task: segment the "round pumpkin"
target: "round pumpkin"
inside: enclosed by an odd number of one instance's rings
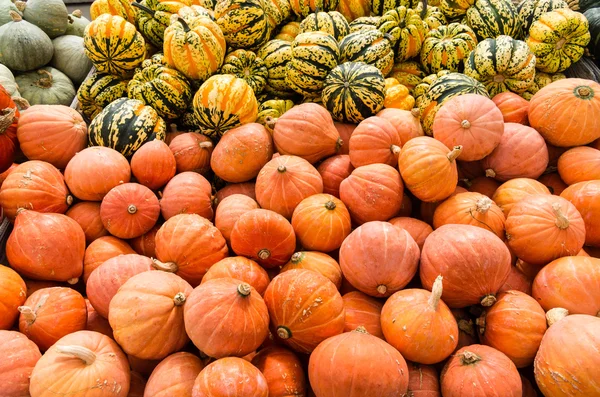
[[[531,195],[538,194],[550,195],[550,192],[546,186],[536,180],[528,178],[514,178],[500,185],[492,197],[492,199],[502,210],[507,217],[514,205],[523,199]]]
[[[162,187],[171,179],[175,176],[176,170],[176,161],[173,153],[165,142],[157,139],[143,144],[134,154],[131,160],[131,170],[137,181],[151,190],[156,190]]]
[[[169,146],[175,158],[177,171],[179,173],[190,171],[198,172],[205,175],[210,168],[210,161],[214,147],[210,139],[204,135],[198,133],[190,132],[188,133],[183,133],[173,138]]]
[[[127,95],[127,85],[128,81],[116,76],[109,74],[95,72],[81,84],[77,92],[77,96],[82,113],[90,120],[91,120],[113,101],[119,98]]]
[[[98,332],[107,336],[113,339],[113,333],[108,320],[98,314],[92,305],[90,304],[88,299],[85,299],[87,311],[86,330]]]
[[[408,393],[412,393],[413,397],[441,397],[438,372],[435,366],[429,365],[424,365],[408,362],[409,380]]]
[[[76,95],[75,87],[69,78],[59,70],[51,67],[46,67],[33,71],[16,76],[15,80],[19,87],[21,95],[25,99],[32,105],[44,104],[69,106],[72,102]]]
[[[66,215],[76,221],[81,227],[84,232],[86,239],[86,245],[101,237],[106,236],[110,233],[105,228],[102,222],[100,214],[100,203],[96,202],[80,202],[71,207],[65,214]]]
[[[519,291],[531,296],[532,292],[532,279],[528,276],[515,265],[513,265],[510,272],[509,276],[504,284],[500,289],[499,292],[515,291]]]
[[[109,311],[109,321],[114,333],[115,340],[127,353],[143,359],[161,359],[172,353],[181,349],[189,340],[184,328],[184,306],[187,298],[192,292],[192,287],[184,280],[176,275],[170,273],[157,271],[147,271],[133,276],[122,285],[110,302]],[[151,340],[156,343],[147,343]]]
[[[240,194],[234,194],[223,199],[218,206],[215,213],[215,225],[229,244],[230,242],[231,233],[239,217],[248,211],[259,208],[258,203],[250,197]]]
[[[17,141],[17,130],[20,113],[17,106],[11,97],[11,93],[3,86],[7,86],[11,82],[16,86],[11,71],[3,65],[0,67],[6,69],[9,75],[6,78],[0,73],[0,156],[0,172],[5,172],[13,164]],[[0,72],[4,73],[4,70],[0,69]]]
[[[212,187],[205,177],[195,172],[188,171],[175,175],[167,184],[162,192],[162,197],[160,200],[160,210],[163,218],[167,220],[179,214],[197,214],[211,221],[214,214],[212,206]]]
[[[231,397],[269,397],[269,390],[267,382],[263,374],[254,366],[249,362],[243,359],[235,357],[230,357],[217,360],[205,367],[199,374],[194,383],[191,396]]]
[[[463,181],[468,188],[469,192],[474,192],[482,194],[488,197],[488,198],[492,198],[498,188],[499,188],[500,184],[499,182],[493,179],[481,176],[471,180]]]
[[[270,346],[259,351],[257,355],[253,357],[251,363],[262,372],[266,380],[269,391],[269,397],[304,396],[307,388],[304,371],[302,364],[296,355],[291,351],[279,346]]]
[[[577,183],[570,186],[561,193],[561,197],[565,198],[573,204],[581,215],[584,221],[586,233],[585,236],[585,245],[597,247],[600,246],[600,181],[595,180],[591,181]]]
[[[359,291],[354,291],[346,293],[342,296],[345,310],[345,321],[344,332],[350,332],[355,330],[359,327],[362,327],[371,335],[384,339],[384,335],[382,329],[380,320],[383,303],[379,300],[365,294]]]
[[[440,202],[421,202],[419,210],[420,218],[425,222],[433,226],[433,220],[436,208],[444,201]],[[467,193],[468,191],[462,187],[457,186],[453,193],[449,196],[451,197],[457,194],[463,193]]]
[[[50,65],[64,73],[75,85],[80,85],[86,78],[92,67],[92,62],[86,55],[84,49],[84,41],[82,36],[70,35],[65,35],[56,38],[52,41],[54,49],[54,54],[52,59]]]
[[[600,179],[600,171],[597,170],[600,165],[600,150],[584,146],[570,149],[566,151],[559,157],[557,165],[559,174],[561,178],[567,185],[571,185],[580,182]]]
[[[537,180],[543,184],[549,189],[552,194],[560,195],[568,186],[561,178],[559,172],[549,172],[551,173],[546,173],[541,176]]]
[[[95,240],[89,244],[85,251],[83,270],[83,279],[85,283],[93,271],[108,259],[115,257],[119,255],[132,254],[136,253],[128,243],[113,236],[104,236]]]
[[[329,194],[339,199],[340,194],[339,191],[341,182],[349,176],[354,169],[351,163],[349,155],[345,154],[340,154],[328,158],[319,165],[317,169],[323,181],[323,194]]]
[[[202,279],[202,284],[210,280],[222,278],[232,278],[251,285],[262,297],[270,281],[267,271],[257,264],[256,262],[241,256],[236,257],[228,257],[223,259],[211,266]]]
[[[144,397],[168,397],[172,395],[191,396],[193,386],[195,380],[200,372],[204,367],[203,363],[199,358],[192,354],[187,352],[179,352],[171,355],[162,360],[154,369],[148,380],[144,393]]]
[[[133,239],[129,240],[129,243],[135,252],[141,255],[153,258],[156,257],[155,248],[155,236],[159,229],[162,223],[157,223],[150,231],[140,236]]]
[[[529,124],[528,116],[529,102],[518,94],[508,91],[497,94],[492,99],[492,100],[502,114],[504,122],[509,123],[517,123],[525,125]]]
[[[396,167],[400,150],[401,140],[398,131],[388,120],[374,116],[361,121],[353,132],[349,142],[349,153],[351,162],[354,167],[358,167],[371,164],[380,163]]]
[[[280,273],[293,269],[305,269],[315,271],[328,278],[339,289],[342,284],[342,271],[337,261],[330,256],[321,252],[307,251],[299,251],[294,254],[286,265],[281,268]]]
[[[425,222],[414,218],[406,217],[397,217],[389,220],[389,222],[393,225],[407,231],[415,241],[419,247],[420,250],[422,250],[424,243],[429,235],[433,231],[432,227]]]
[[[15,321],[19,314],[18,307],[24,304],[26,297],[26,285],[20,275],[10,268],[6,266],[0,266],[0,290],[2,293],[0,301],[0,335],[3,330],[11,329]]]
[[[418,108],[414,108],[410,111],[390,108],[381,110],[377,115],[379,117],[388,120],[397,130],[400,136],[402,146],[409,140],[416,137],[425,135],[424,134],[420,121],[420,113]]]
[[[36,344],[31,341],[24,335],[15,331],[8,331],[0,330],[0,364],[0,381],[3,386],[3,394],[7,397],[29,396],[29,379],[34,368],[37,362],[41,357],[40,351]]]
[[[4,64],[13,71],[26,72],[42,67],[51,61],[53,54],[53,50],[52,41],[44,31],[35,25],[23,19],[18,12],[12,10],[8,12],[12,21],[11,21],[0,26],[0,63]]]

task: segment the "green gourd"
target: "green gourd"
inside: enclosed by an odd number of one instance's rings
[[[70,106],[76,94],[75,88],[73,84],[66,75],[54,68],[50,67],[46,67],[39,70],[18,75],[15,79],[19,87],[22,97],[26,99],[31,105],[41,104]]]
[[[16,95],[21,96],[18,90],[18,86],[16,83],[13,73],[4,65],[0,64],[0,83],[7,91],[11,96],[11,97]]]
[[[17,7],[22,10],[24,19],[42,29],[51,39],[59,36],[65,34],[68,24],[68,11],[65,4],[62,0],[28,0],[26,3],[22,2],[17,2]]]
[[[83,38],[78,36],[71,35],[59,36],[53,40],[54,51],[54,55],[51,61],[51,66],[58,69],[69,77],[75,85],[80,85],[85,79],[92,67],[92,63],[86,55],[84,49]]]
[[[53,48],[51,39],[38,27],[26,21],[16,12],[10,11],[12,21],[4,25],[0,26],[0,62],[12,70],[25,72],[37,69],[49,63],[53,55]]]
[[[0,26],[10,22],[13,20],[9,14],[9,11],[13,11],[18,12],[18,10],[15,4],[10,0],[0,0]]]
[[[81,10],[74,10],[68,17],[68,23],[65,35],[73,35],[81,37],[85,36],[84,35],[85,29],[90,22],[88,19],[83,16]]]

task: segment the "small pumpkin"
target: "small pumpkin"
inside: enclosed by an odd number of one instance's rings
[[[40,351],[36,344],[31,341],[24,335],[15,331],[8,331],[0,330],[0,355],[3,359],[0,362],[0,381],[4,385],[3,392],[7,397],[16,397],[29,395],[29,380],[32,372],[37,362],[41,357]]]
[[[230,74],[245,80],[252,89],[256,95],[260,94],[263,90],[266,84],[266,80],[268,76],[268,70],[264,63],[264,61],[253,52],[241,49],[239,49],[229,53],[225,58],[221,70],[221,74]]]
[[[337,198],[340,196],[339,191],[341,182],[349,176],[354,169],[351,163],[349,155],[336,155],[328,158],[319,165],[317,169],[323,181],[323,194],[329,194]]]
[[[394,78],[385,78],[385,93],[384,108],[396,108],[404,110],[410,110],[414,108],[415,102],[414,98],[410,95],[407,87],[401,84]]]
[[[413,218],[407,217],[397,217],[389,220],[391,224],[407,231],[415,241],[419,247],[420,250],[422,250],[424,243],[426,239],[433,230],[426,222]]]
[[[52,41],[44,31],[32,23],[25,21],[19,13],[15,11],[8,11],[12,21],[4,24],[0,26],[0,62],[9,68],[14,71],[25,72],[37,69],[49,63],[53,55],[53,50]]]
[[[240,2],[240,0],[220,0],[216,2],[214,10],[215,18],[216,22],[220,27],[229,46],[236,48],[246,48],[250,49],[258,47],[266,42],[269,38],[271,31],[274,27],[270,25],[268,17],[269,9],[266,2],[261,2],[257,0],[253,0],[247,3]]]
[[[405,110],[391,108],[382,110],[376,115],[387,120],[397,129],[400,136],[402,145],[412,138],[424,135],[420,120],[420,113],[418,108],[414,108],[409,111]]]
[[[171,393],[175,393],[178,395],[191,395],[194,382],[200,372],[204,367],[203,363],[199,358],[192,354],[187,352],[179,352],[171,355],[162,360],[154,369],[147,382],[144,395],[148,397],[167,397]]]
[[[92,63],[86,55],[84,50],[83,39],[82,37],[71,35],[66,35],[55,38],[52,42],[54,47],[54,54],[50,64],[53,67],[59,70],[67,76],[74,85],[80,85],[86,78],[92,67]]]
[[[371,164],[380,163],[389,165],[393,167],[397,166],[397,161],[400,150],[401,140],[397,129],[386,119],[375,116],[362,120],[353,132],[349,141],[349,153],[351,162],[354,167],[358,167]]]
[[[560,195],[572,203],[577,209],[584,221],[586,232],[585,245],[596,247],[600,246],[600,232],[598,218],[600,215],[600,203],[599,201],[600,181],[594,180],[595,181],[582,182],[574,184],[566,188]]]
[[[214,147],[213,143],[207,136],[193,132],[188,132],[175,136],[169,144],[169,146],[175,158],[177,173],[182,173],[188,171],[192,171],[200,173],[204,175],[210,170],[210,161]]]
[[[131,23],[135,23],[135,19],[136,11],[127,0],[95,0],[90,8],[90,13],[92,20],[94,20],[103,14],[117,15],[127,20]]]
[[[194,383],[191,396],[212,396],[217,397],[236,396],[259,397],[269,397],[269,390],[267,381],[261,372],[249,362],[243,359],[235,357],[227,357],[215,361],[205,367],[199,374]]]
[[[256,200],[255,187],[255,182],[245,182],[247,183],[229,184],[222,188],[217,191],[214,197],[214,204],[217,205],[227,197],[234,194],[242,194]]]
[[[521,32],[521,24],[516,7],[510,0],[478,0],[473,3],[465,2],[470,5],[466,11],[466,21],[476,34],[480,41],[489,38],[495,38],[502,35],[519,37]]]
[[[305,374],[301,363],[297,356],[291,351],[279,346],[270,346],[259,351],[257,355],[253,357],[251,363],[262,372],[266,380],[269,391],[269,396],[274,397],[283,397],[287,395],[305,395],[307,387],[305,378]]]
[[[178,174],[169,181],[162,192],[162,197],[160,201],[160,207],[162,216],[167,220],[179,214],[197,214],[211,221],[214,215],[211,198],[211,184],[201,175],[194,172],[184,172]]]
[[[25,283],[19,274],[7,266],[0,266],[0,282],[1,290],[3,293],[0,308],[1,319],[0,323],[0,336],[3,332],[1,330],[6,330],[11,329],[19,314],[18,307],[24,304],[26,299],[26,287]]]
[[[525,125],[529,124],[528,116],[529,102],[517,94],[510,92],[503,92],[494,96],[492,100],[501,112],[505,123],[517,123]]]
[[[127,95],[127,85],[128,81],[116,76],[110,74],[94,72],[91,76],[85,79],[80,86],[77,92],[77,98],[80,104],[82,113],[91,121],[105,107],[115,100]]]
[[[93,271],[108,259],[121,255],[136,253],[128,243],[113,236],[104,236],[95,240],[89,244],[85,251],[84,258],[83,280],[86,282]]]
[[[572,148],[566,151],[559,157],[557,166],[561,178],[566,184],[571,185],[581,182],[600,179],[600,173],[597,168],[600,163],[600,150],[585,146]]]
[[[5,84],[8,88],[8,85],[0,74],[0,158],[0,172],[3,173],[10,168],[13,163],[18,142],[17,137],[17,130],[20,113],[18,107],[12,99],[10,94],[4,86]],[[12,74],[9,69],[8,72],[12,77]],[[0,64],[0,68],[5,66]],[[13,84],[16,84],[13,79]]]
[[[371,335],[384,339],[380,320],[383,303],[379,300],[374,298],[359,291],[351,291],[342,296],[345,310],[345,321],[344,332],[351,332],[355,330],[359,327],[362,327]]]
[[[45,67],[38,70],[22,74],[15,77],[15,81],[19,86],[20,94],[32,105],[45,104],[70,106],[76,95],[76,91],[74,86],[70,79],[62,72],[52,67]]]
[[[550,192],[546,186],[536,180],[527,178],[516,178],[508,181],[499,186],[492,197],[492,199],[502,210],[507,217],[514,205],[529,195],[538,194],[545,194],[549,196]]]
[[[94,202],[79,202],[70,208],[65,214],[76,221],[81,227],[84,232],[86,239],[86,244],[89,244],[99,238],[107,235],[110,233],[105,229],[100,216],[100,203]]]
[[[294,254],[286,265],[282,267],[280,273],[293,269],[304,269],[316,271],[326,277],[336,285],[336,288],[340,289],[342,282],[342,271],[337,261],[330,256],[321,252],[311,251],[299,251]]]
[[[472,180],[464,181],[463,182],[467,186],[469,191],[479,193],[490,198],[492,198],[496,191],[500,187],[501,183],[493,179],[481,176]]]
[[[240,194],[234,194],[223,199],[218,206],[215,215],[215,225],[229,244],[230,241],[231,233],[235,224],[240,216],[251,210],[259,208],[258,203],[253,199],[247,196]]]
[[[174,156],[168,145],[160,140],[156,139],[143,145],[133,155],[131,161],[131,170],[138,182],[152,190],[155,190],[165,185],[169,180],[173,178],[176,172],[176,161]]]
[[[241,256],[236,257],[228,257],[223,259],[211,266],[202,279],[202,283],[215,279],[222,278],[231,278],[239,280],[248,284],[254,288],[262,297],[270,281],[268,273],[260,266],[256,262]]]
[[[477,46],[477,39],[475,34],[471,28],[466,24],[456,23],[444,24],[434,29],[430,30],[425,39],[420,54],[421,64],[426,68],[429,73],[437,73],[442,70],[447,70],[455,72],[459,71],[462,61],[469,56],[470,52]]]
[[[81,37],[85,36],[84,35],[85,29],[90,22],[87,18],[83,16],[82,11],[77,9],[73,11],[68,15],[68,21],[67,30],[65,31],[65,35],[73,35]]]

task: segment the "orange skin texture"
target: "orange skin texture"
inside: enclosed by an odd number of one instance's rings
[[[494,194],[500,185],[500,183],[493,179],[485,177],[477,177],[469,181],[468,186],[468,190],[471,192],[475,192],[480,193],[490,198],[492,198]]]
[[[222,200],[216,210],[215,217],[215,225],[219,230],[228,243],[230,243],[230,237],[234,226],[240,216],[249,211],[254,209],[258,209],[259,207],[258,203],[250,197],[240,194],[235,194],[230,196],[229,196]]]
[[[98,332],[107,336],[113,339],[113,333],[108,320],[98,314],[94,308],[90,303],[88,299],[85,299],[86,302],[87,314],[86,330]]]
[[[112,236],[105,236],[97,239],[88,246],[85,251],[83,265],[83,279],[85,283],[93,271],[108,259],[115,257],[119,255],[132,254],[136,253],[127,242]]]
[[[352,21],[360,17],[369,16],[370,14],[370,6],[368,1],[360,0],[341,0],[338,5],[337,11],[341,13],[348,21]]]
[[[328,278],[339,289],[342,283],[342,272],[338,262],[330,256],[321,252],[311,251],[303,251],[295,253],[297,254],[298,258],[293,257],[285,266],[283,266],[280,272],[284,272],[293,269],[302,269],[313,270]]]
[[[568,185],[571,185],[580,182],[600,179],[600,150],[585,146],[569,149],[558,158],[558,171],[562,180]]]
[[[353,166],[358,167],[371,164],[380,163],[396,167],[398,160],[398,154],[395,150],[400,151],[401,140],[397,130],[387,119],[375,116],[366,119],[360,122],[350,137],[349,146],[349,154]]]
[[[499,94],[498,94],[491,99],[501,112],[502,113],[504,122],[518,123],[525,125],[529,125],[528,115],[529,103],[527,100],[512,92],[504,92]]]
[[[485,314],[485,323],[484,330],[480,329],[481,341],[487,345],[494,347],[508,356],[518,368],[526,367],[532,364],[547,327],[546,322],[545,312],[534,298],[519,291],[509,291],[501,293],[497,296],[497,301]]]
[[[18,307],[24,304],[27,296],[27,288],[25,283],[19,274],[12,269],[6,266],[0,266],[0,330],[8,330],[12,327],[19,314]]]
[[[561,178],[557,171],[552,173],[548,173],[543,175],[537,179],[539,182],[544,184],[549,189],[551,193],[557,195],[561,195],[562,193],[568,186]]]
[[[574,205],[562,197],[551,195],[531,195],[518,202],[512,209],[506,221],[506,229],[508,244],[517,256],[524,261],[536,265],[544,264],[563,256],[576,255],[583,246],[586,234],[584,221]],[[567,227],[562,229],[558,226],[562,221]],[[560,211],[560,218],[557,211]]]
[[[420,219],[433,226],[433,220],[435,211],[440,204],[444,202],[444,200],[436,202],[420,202]],[[449,198],[455,195],[461,193],[465,193],[469,191],[460,186],[457,186],[453,193]]]
[[[323,181],[323,193],[332,195],[337,198],[341,197],[339,191],[341,182],[349,176],[354,169],[350,160],[349,154],[339,154],[331,157],[325,160],[318,166],[317,170],[321,176]]]
[[[129,240],[129,243],[136,253],[140,255],[146,256],[152,258],[156,258],[155,247],[155,236],[159,229],[162,223],[157,223],[151,230],[144,234],[133,239]]]
[[[420,118],[417,111],[417,117],[410,111],[392,108],[384,108],[377,115],[377,117],[383,118],[389,121],[396,129],[400,137],[402,146],[411,139],[417,137],[425,135],[420,122]]]
[[[234,194],[242,194],[256,200],[255,187],[255,182],[244,182],[246,183],[228,184],[228,185],[216,192],[214,199],[215,205],[217,206],[227,197]]]
[[[334,284],[325,277],[315,271],[300,269],[293,269],[282,273],[274,278],[267,289],[264,298],[269,310],[271,323],[277,334],[284,329],[288,331],[289,337],[282,341],[296,351],[306,353],[312,352],[319,343],[328,338],[343,332],[345,312],[342,298]]]
[[[154,141],[148,142],[141,146],[134,154],[131,160],[131,166],[132,172],[140,184],[144,185],[152,190],[156,190],[164,186],[176,173],[176,161],[173,153],[165,142],[155,139]]]
[[[306,396],[306,378],[302,364],[296,355],[291,351],[285,348],[278,346],[272,346],[260,350],[258,354],[252,358],[251,363],[259,369],[265,377],[269,390],[269,397],[285,397]]]
[[[81,226],[86,238],[86,243],[89,244],[98,238],[109,235],[109,232],[105,229],[100,216],[100,203],[96,202],[80,202],[71,207],[65,214],[76,221]]]
[[[515,204],[530,195],[537,194],[550,194],[549,189],[542,183],[530,178],[515,178],[500,185],[492,197],[492,199],[503,211],[507,217]]]
[[[169,397],[173,395],[184,397],[191,397],[194,382],[200,372],[204,367],[203,362],[193,354],[185,352],[179,352],[171,355],[162,360],[156,367],[150,376],[146,385],[145,394],[146,397]]]
[[[36,344],[19,332],[0,330],[0,379],[3,395],[7,397],[17,397],[29,395],[29,378],[37,361],[41,358],[41,354]]]
[[[597,375],[597,371],[600,366],[600,357],[596,348],[600,343],[600,318],[587,315],[574,314],[566,317],[551,326],[544,336],[534,363],[534,370],[536,382],[543,394],[547,396],[565,397],[580,396],[594,396],[600,394],[600,381]]]
[[[438,371],[437,371],[435,367],[430,365],[424,365],[408,362],[409,380],[408,392],[413,394],[411,395],[415,397],[441,397]]]
[[[178,174],[169,181],[163,190],[160,202],[161,215],[167,220],[179,214],[197,214],[209,220],[213,219],[214,214],[212,206],[212,188],[210,182],[201,175],[195,172],[185,172]]]
[[[343,143],[338,151],[338,155],[343,155],[341,154],[349,155],[349,140],[357,125],[348,123],[334,122],[334,125],[339,134],[341,139],[342,139]]]
[[[370,335],[384,339],[380,318],[381,318],[381,311],[383,307],[383,302],[375,298],[369,296],[359,291],[351,291],[342,296],[345,310],[345,321],[344,332],[350,332],[355,330],[360,326],[364,327]]]
[[[311,355],[308,368],[309,380],[316,397],[360,397],[364,396],[377,397],[397,397],[402,396],[407,392],[409,382],[408,369],[406,362],[400,353],[390,345],[381,339],[371,335],[359,332],[349,332],[328,339],[319,345]]]
[[[532,282],[533,280],[526,275],[516,266],[511,266],[511,270],[509,276],[504,284],[500,289],[499,292],[504,292],[512,290],[519,291],[531,296],[532,292]]]
[[[220,359],[210,364],[203,369],[195,380],[192,392],[192,397],[269,397],[269,392],[268,385],[264,376],[257,368],[247,361],[236,357],[229,357]]]
[[[210,170],[210,160],[214,146],[209,138],[199,133],[189,132],[174,137],[169,146],[175,158],[176,164],[176,169],[177,173],[192,171],[204,174]]]
[[[417,219],[408,217],[398,217],[390,220],[389,222],[393,225],[407,231],[415,241],[419,247],[420,250],[422,250],[424,243],[426,239],[433,230],[427,223]]]
[[[600,246],[600,180],[594,180],[592,181],[580,182],[570,186],[561,193],[561,197],[565,198],[575,206],[584,220],[586,233],[585,240],[586,245],[597,247]]]
[[[201,284],[213,279],[222,278],[233,278],[248,283],[262,296],[264,293],[270,281],[268,273],[259,265],[256,262],[241,256],[229,257],[223,259],[211,266],[203,278]]]

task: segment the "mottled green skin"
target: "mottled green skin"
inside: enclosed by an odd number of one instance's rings
[[[312,31],[321,31],[330,34],[339,41],[344,37],[350,33],[350,28],[348,23],[343,15],[335,10],[330,12],[323,12],[313,13],[307,16],[300,24],[300,33]]]
[[[382,32],[390,36],[395,55],[395,62],[402,62],[419,55],[425,37],[428,32],[428,28],[425,22],[421,18],[419,11],[401,6],[393,10],[386,12],[379,21],[378,29]]]
[[[371,10],[374,15],[382,16],[387,12],[401,6],[408,8],[416,8],[421,2],[421,0],[371,0]]]
[[[95,72],[82,83],[77,93],[77,95],[82,111],[87,118],[91,121],[105,107],[115,100],[127,96],[127,81],[113,75]]]
[[[291,88],[287,79],[286,65],[292,59],[291,42],[275,39],[268,42],[258,50],[257,55],[263,60],[268,71],[268,75],[265,90],[269,94],[283,98],[289,98],[297,95]]]
[[[369,16],[367,17],[360,17],[356,19],[349,24],[350,29],[350,33],[361,32],[366,30],[370,30],[377,29],[377,27],[381,18],[380,16]]]
[[[221,74],[231,74],[235,76],[244,79],[257,95],[261,93],[264,89],[269,73],[264,61],[253,52],[240,49],[232,52],[226,56],[224,63],[221,69]]]
[[[467,10],[466,15],[467,24],[472,28],[480,41],[489,38],[495,38],[501,35],[505,35],[517,38],[521,38],[522,34],[521,22],[516,9],[511,0],[477,0],[474,5]]]
[[[214,9],[216,22],[220,26],[228,45],[235,48],[254,49],[259,47],[269,39],[272,29],[268,16],[268,10],[264,0],[219,0]]]
[[[51,39],[38,27],[24,20],[6,23],[0,27],[0,62],[9,68],[14,71],[24,72],[37,69],[49,63],[53,55],[53,48]]]
[[[379,30],[368,30],[360,32],[352,33],[346,36],[340,43],[340,62],[363,62],[374,66],[380,70],[385,76],[391,72],[394,62],[394,54],[391,40]]]
[[[524,32],[528,32],[532,23],[539,19],[541,15],[547,12],[562,8],[568,8],[567,2],[564,0],[525,0],[518,5],[518,10],[521,26]]]

